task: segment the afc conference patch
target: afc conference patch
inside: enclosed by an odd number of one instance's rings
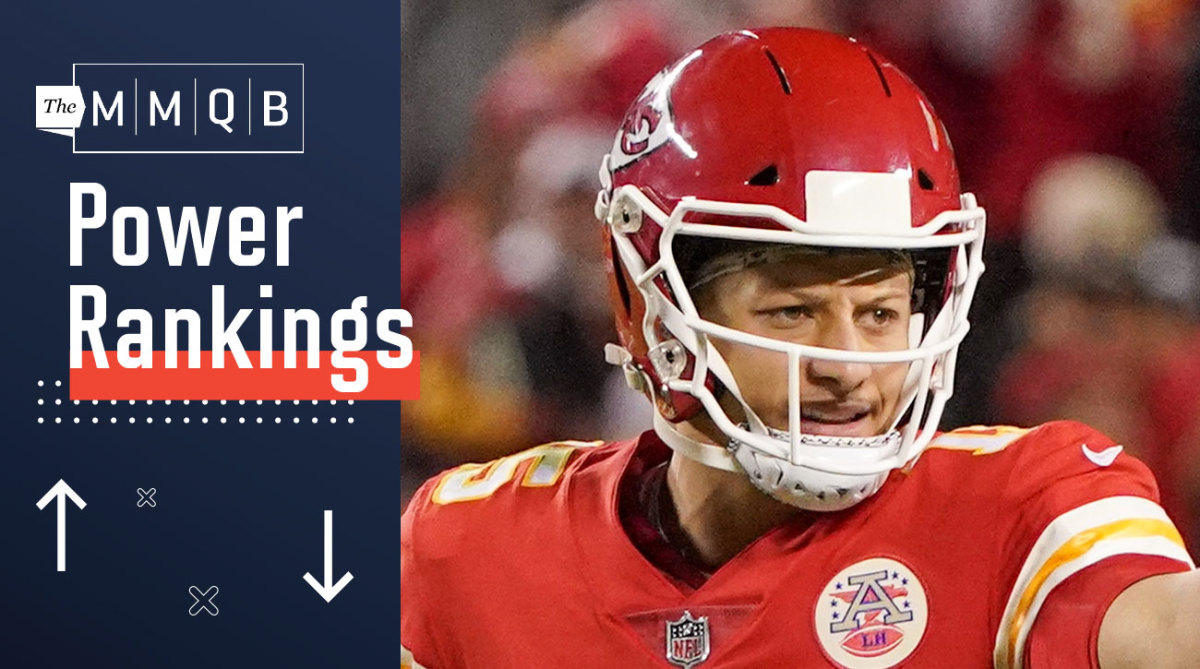
[[[817,602],[814,617],[815,631],[821,647],[830,660],[847,669],[884,669],[895,666],[912,654],[925,633],[928,617],[928,606],[924,588],[912,570],[901,562],[888,558],[877,557],[860,561],[840,571],[823,588]]]
[[[688,669],[706,660],[710,653],[710,639],[707,615],[694,619],[689,611],[685,611],[681,619],[666,622],[666,659],[673,664]]]

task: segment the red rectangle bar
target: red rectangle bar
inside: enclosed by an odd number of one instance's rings
[[[153,351],[152,368],[126,368],[116,365],[115,353],[108,351],[109,368],[96,368],[93,355],[85,351],[81,368],[70,370],[69,382],[70,399],[75,400],[331,400],[414,400],[419,398],[419,352],[414,351],[412,363],[402,370],[379,366],[375,351],[343,352],[347,357],[360,358],[367,363],[367,387],[360,392],[338,392],[333,385],[333,375],[337,374],[353,380],[358,372],[353,369],[341,369],[333,366],[332,351],[320,351],[320,368],[308,368],[306,351],[297,352],[295,368],[284,368],[284,351],[272,351],[272,368],[260,369],[258,351],[246,351],[254,368],[239,368],[231,353],[226,352],[223,369],[212,368],[212,351],[202,351],[200,368],[188,368],[188,354],[182,350],[178,355],[176,368],[165,368],[165,351]]]

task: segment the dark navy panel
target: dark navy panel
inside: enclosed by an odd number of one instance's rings
[[[231,308],[312,308],[328,319],[359,295],[369,296],[371,313],[399,305],[400,2],[174,3],[134,0],[117,4],[22,0],[5,4],[3,31],[2,190],[3,371],[0,375],[3,436],[0,440],[0,573],[0,667],[394,667],[399,665],[399,402],[95,403],[70,401],[68,383],[68,297],[71,284],[99,283],[107,291],[110,320],[124,308],[208,310],[212,284],[225,284]],[[269,238],[268,261],[257,267],[236,267],[220,239],[210,267],[167,265],[153,209],[159,207],[260,206],[272,221],[276,206],[303,206],[303,220],[292,225],[290,266],[276,267]],[[302,96],[299,68],[76,68],[79,85],[126,90],[126,127],[79,128],[77,148],[294,147],[303,139],[303,154],[73,154],[71,138],[36,130],[33,99],[36,86],[70,85],[74,63],[304,63]],[[68,255],[69,183],[98,181],[107,189],[109,213],[125,204],[151,213],[151,257],[142,267],[122,267],[112,261],[110,227],[84,236],[85,263],[71,268]],[[192,134],[192,78],[201,92],[219,85],[237,93],[233,134],[212,126],[204,112]],[[333,509],[333,578],[350,571],[354,578],[332,602],[326,603],[302,578],[306,572],[323,577],[323,512]],[[35,505],[61,477],[87,504],[66,510],[66,572],[56,572],[56,507]],[[241,95],[269,86],[288,91],[289,126],[273,128],[243,125],[262,116],[261,100]],[[148,126],[148,90],[161,90],[164,103],[180,90],[181,127]],[[192,587],[204,592],[217,585],[216,614],[193,605]],[[138,136],[132,137],[131,102],[133,69],[138,71]],[[261,283],[274,286],[270,301],[257,297]],[[139,490],[155,489],[153,506],[143,503]]]

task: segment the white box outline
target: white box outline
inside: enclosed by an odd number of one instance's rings
[[[306,85],[304,63],[94,63],[72,63],[72,86],[76,86],[76,67],[81,66],[240,66],[299,66],[301,70],[301,105],[302,117],[300,150],[263,150],[259,151],[247,150],[120,150],[80,151],[75,149],[76,137],[72,135],[72,154],[261,154],[305,154],[306,127],[305,101]]]

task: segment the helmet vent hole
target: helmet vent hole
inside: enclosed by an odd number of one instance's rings
[[[779,179],[779,174],[776,166],[773,164],[767,166],[751,177],[746,181],[746,185],[757,186],[772,186],[778,183]]]
[[[791,87],[788,79],[772,52],[768,49],[764,49],[764,52],[775,72],[779,80],[784,93],[787,95],[791,95]]]
[[[892,93],[889,85],[875,56],[868,50],[866,54],[877,74],[887,97],[892,97]]]
[[[921,189],[929,191],[934,189],[934,184],[928,173],[923,169],[918,169],[917,173],[918,183]]]

